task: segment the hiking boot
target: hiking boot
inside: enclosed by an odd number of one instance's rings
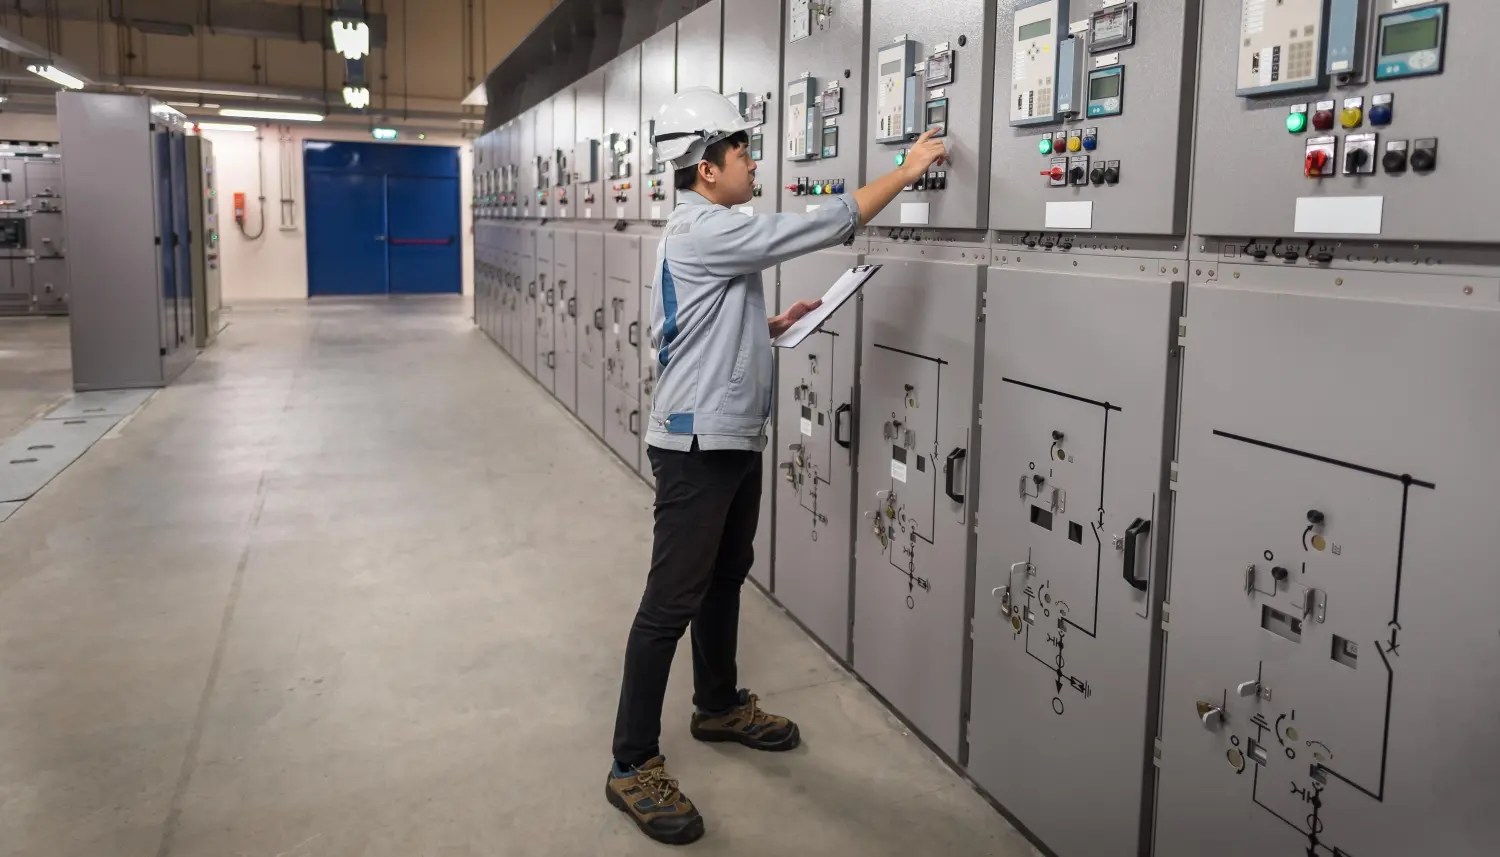
[[[638,767],[626,770],[614,763],[607,782],[606,795],[610,803],[629,816],[648,837],[666,844],[688,844],[702,837],[705,832],[704,820],[690,800],[679,790],[677,781],[666,773],[664,757],[658,755]]]
[[[707,742],[736,742],[755,749],[767,751],[783,751],[795,748],[800,742],[800,734],[796,724],[784,717],[759,710],[757,696],[742,688],[739,693],[739,703],[728,711],[716,713],[695,712],[691,719],[691,734],[696,739]]]

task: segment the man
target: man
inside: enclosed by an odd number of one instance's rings
[[[901,167],[849,195],[835,197],[811,213],[747,216],[729,208],[751,201],[757,168],[748,151],[748,123],[726,97],[702,87],[686,89],[661,109],[656,127],[659,156],[673,164],[678,202],[664,229],[655,262],[651,338],[661,367],[645,441],[657,484],[653,554],[645,591],[628,639],[606,796],[653,840],[684,845],[704,835],[704,819],[667,772],[658,745],[663,701],[675,648],[690,623],[695,693],[691,735],[701,741],[731,742],[766,751],[789,750],[800,742],[798,727],[788,719],[760,710],[756,696],[737,687],[736,656],[740,589],[753,563],[753,542],[759,518],[765,428],[771,409],[773,366],[771,340],[819,304],[804,301],[767,320],[760,271],[792,258],[843,243],[946,154],[943,144],[929,132],[913,143]]]

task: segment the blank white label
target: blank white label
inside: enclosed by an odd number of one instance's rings
[[[1294,230],[1298,233],[1323,234],[1375,235],[1381,234],[1383,214],[1383,197],[1374,196],[1370,197],[1305,197],[1297,199]]]
[[[805,418],[800,418],[800,429],[802,434],[810,437],[812,434],[812,428],[813,424],[811,419]]]
[[[900,207],[900,223],[911,225],[927,225],[929,221],[929,203],[902,203]]]
[[[1045,225],[1047,229],[1092,229],[1093,201],[1071,201],[1067,202],[1046,202]]]
[[[1095,69],[1110,67],[1118,64],[1120,60],[1120,54],[1117,52],[1100,56],[1095,58]]]
[[[624,206],[617,206],[616,211],[616,219],[625,219],[625,210]]]
[[[568,218],[567,208],[565,207],[560,207],[558,214],[559,218]]]
[[[736,211],[746,216],[754,216],[754,209],[753,205],[744,205],[736,208]]]
[[[817,210],[821,207],[819,204],[806,204],[806,212],[813,212]]]
[[[662,220],[661,214],[662,208],[660,204],[653,204],[651,207],[650,220]]]
[[[584,210],[584,219],[592,219],[592,208],[586,207]]]
[[[891,476],[898,481],[905,483],[907,480],[907,466],[903,463],[893,459],[891,461]]]
[[[620,325],[616,322],[613,326],[613,331],[614,335],[618,336],[620,332]]]

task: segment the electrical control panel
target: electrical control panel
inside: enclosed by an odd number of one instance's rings
[[[867,77],[880,89],[871,95],[870,138],[864,153],[872,176],[904,165],[909,144],[930,128],[943,137],[948,156],[909,183],[899,197],[871,221],[876,226],[922,226],[941,229],[983,229],[988,211],[993,74],[988,52],[990,25],[983,0],[958,0],[938,7],[916,6],[896,0],[875,0],[871,4],[872,26]]]
[[[572,172],[571,168],[572,144],[576,139],[574,92],[570,87],[556,93],[551,100],[553,125],[551,165],[554,174],[549,188],[551,194],[549,216],[558,219],[569,219],[572,215]]]
[[[806,3],[799,0],[780,0],[792,18],[800,14],[799,7],[809,9],[807,34],[799,37],[793,27],[782,46],[781,87],[770,90],[784,101],[776,111],[782,124],[780,139],[763,138],[765,153],[778,152],[780,162],[779,191],[780,211],[801,213],[827,203],[820,196],[858,188],[864,180],[866,127],[862,107],[866,82],[875,80],[861,70],[867,42],[868,5],[840,0]],[[884,173],[888,159],[872,168]]]
[[[1324,61],[1328,0],[1241,0],[1236,89],[1238,95],[1251,96],[1320,88],[1325,84]]]
[[[877,143],[904,142],[914,137],[916,125],[916,95],[917,85],[914,75],[914,44],[905,38],[880,48],[876,55],[875,95],[876,101],[873,117],[875,127],[874,138]]]
[[[1113,0],[1072,0],[1060,25],[1063,35],[1051,52],[1064,56],[1053,84],[1061,102],[1049,122],[1013,125],[1016,70],[1034,65],[1029,53],[1037,48],[1028,42],[1025,57],[1013,57],[1014,39],[999,41],[994,70],[996,99],[992,168],[989,228],[1018,233],[1034,246],[1071,246],[1071,237],[1089,234],[1181,236],[1186,233],[1193,125],[1189,105],[1196,78],[1198,2],[1179,4],[1136,15],[1132,4]],[[1038,24],[1053,7],[1024,0],[1000,0],[996,31],[1006,35]]]
[[[1009,72],[1006,76],[1007,108],[1010,126],[1023,126],[1052,122],[1056,115],[1056,93],[1059,77],[1059,46],[1067,37],[1069,0],[1019,0],[1009,4],[1008,50]]]
[[[527,219],[534,217],[538,209],[538,203],[536,197],[538,172],[534,167],[537,149],[536,142],[537,110],[533,108],[520,115],[516,131],[516,146],[513,167],[517,180],[516,191],[520,218]]]
[[[534,172],[532,199],[534,216],[541,219],[549,218],[551,214],[550,202],[554,175],[553,160],[555,150],[553,145],[554,123],[553,113],[554,105],[550,98],[539,103],[533,111],[535,115],[534,132],[534,148],[530,163]]]
[[[606,198],[601,200],[606,218],[614,220],[635,220],[641,217],[642,183],[640,174],[638,136],[641,123],[641,46],[635,46],[626,51],[605,67],[605,132],[601,141],[602,171]]]
[[[1214,4],[1205,4],[1203,19],[1203,61],[1197,108],[1197,162],[1234,165],[1194,184],[1193,230],[1198,235],[1232,237],[1252,255],[1259,243],[1284,258],[1290,249],[1305,257],[1310,238],[1492,244],[1500,237],[1500,196],[1480,189],[1488,169],[1485,147],[1471,144],[1494,136],[1500,123],[1492,112],[1470,110],[1461,94],[1466,81],[1488,77],[1494,54],[1484,34],[1500,29],[1500,5],[1429,3],[1375,0],[1360,6],[1364,18],[1342,28],[1370,34],[1363,68],[1350,68],[1348,85],[1330,77],[1315,91],[1243,98],[1241,67],[1230,68],[1230,47],[1245,41],[1246,17]],[[1265,3],[1266,28],[1279,19],[1285,36],[1294,10],[1312,27],[1324,4],[1288,2],[1280,6]],[[1127,119],[1145,102],[1137,98],[1122,118]],[[1261,8],[1246,0],[1246,12]]]
[[[723,90],[738,94],[741,115],[756,125],[748,130],[750,155],[757,167],[750,208],[756,215],[778,211],[781,162],[777,143],[781,139],[782,121],[779,60],[781,49],[779,36],[781,0],[733,0],[724,6],[723,29],[729,36],[723,43]],[[826,90],[821,99],[827,103]]]
[[[675,204],[672,166],[660,157],[654,141],[656,117],[663,106],[670,102],[676,90],[676,50],[677,28],[673,25],[646,39],[641,46],[641,73],[640,90],[641,112],[640,149],[640,218],[651,221],[663,221],[669,216]]]
[[[574,215],[578,220],[597,220],[613,215],[613,202],[608,200],[601,177],[601,144],[604,139],[605,119],[605,69],[601,68],[581,79],[575,87],[575,117],[577,139],[571,159],[575,182]]]

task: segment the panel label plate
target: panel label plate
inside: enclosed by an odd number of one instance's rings
[[[904,225],[927,225],[929,221],[929,203],[902,203],[900,209],[900,222]]]
[[[1383,196],[1365,197],[1304,197],[1297,199],[1294,230],[1298,233],[1309,234],[1332,234],[1377,235],[1381,233],[1383,214]]]
[[[1067,202],[1046,202],[1045,223],[1047,229],[1092,229],[1093,201],[1071,201]]]

